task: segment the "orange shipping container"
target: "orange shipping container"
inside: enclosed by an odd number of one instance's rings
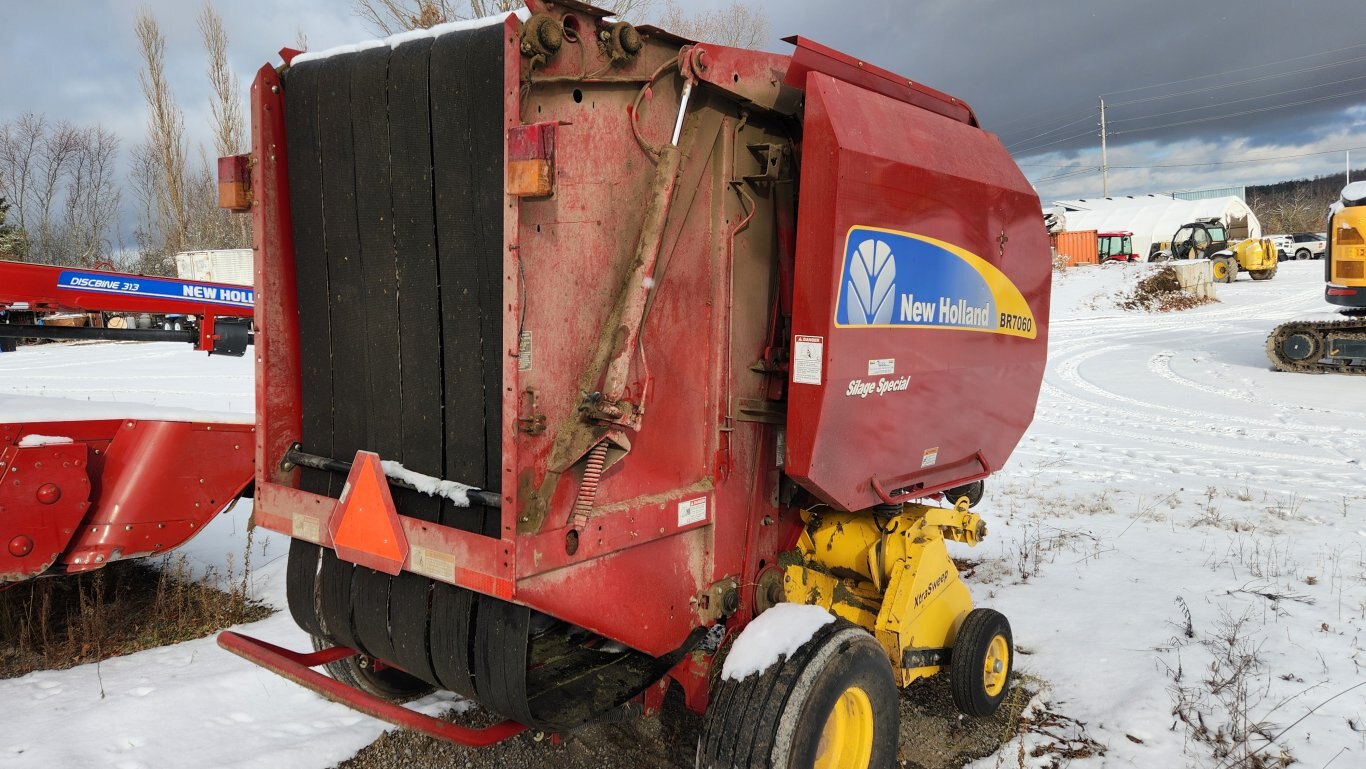
[[[1068,266],[1073,266],[1081,264],[1096,264],[1098,260],[1098,239],[1096,230],[1055,233],[1050,235],[1053,246],[1057,253],[1066,257]]]

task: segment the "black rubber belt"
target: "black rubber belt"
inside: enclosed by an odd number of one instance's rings
[[[527,689],[527,652],[529,643],[530,613],[529,609],[486,595],[479,595],[475,612],[476,621],[473,661],[475,686],[479,703],[506,717],[528,725],[534,724]]]
[[[443,431],[442,426],[441,317],[434,217],[428,72],[431,38],[427,38],[399,45],[391,54],[388,79],[389,129],[392,145],[404,150],[392,155],[392,224],[396,263],[397,290],[401,300],[398,306],[401,404],[399,461],[413,471],[441,478],[444,471]],[[441,498],[395,489],[395,503],[406,515],[433,522],[440,520]]]
[[[328,302],[328,266],[322,215],[322,178],[321,159],[318,153],[318,83],[322,62],[312,62],[288,69],[284,77],[292,222],[294,239],[301,346],[300,360],[301,364],[303,449],[333,457],[332,430],[331,338]],[[306,468],[302,473],[302,489],[316,493],[328,493],[328,474]]]
[[[353,564],[338,559],[334,550],[324,547],[319,574],[319,611],[325,636],[334,642],[353,649],[362,649],[355,634],[352,623],[352,595],[351,584],[355,569]]]
[[[430,647],[434,672],[442,687],[466,697],[478,698],[471,665],[474,638],[476,594],[466,589],[443,583],[435,583],[431,602]]]
[[[351,583],[351,602],[352,622],[360,648],[373,657],[397,663],[395,646],[390,629],[390,593],[393,576],[364,567],[355,567]]]
[[[502,28],[495,26],[437,37],[431,48],[430,85],[433,173],[441,298],[444,405],[445,478],[482,478],[486,490],[500,490],[501,440],[501,354],[502,196],[493,192],[503,188],[502,167],[503,139]],[[484,509],[481,524],[471,528],[469,512],[444,503],[443,523],[490,534],[497,533],[499,512]],[[488,285],[488,276],[496,272],[496,284]]]
[[[301,361],[303,448],[330,456],[332,449],[331,413],[330,332],[327,302],[328,276],[322,217],[321,160],[316,150],[318,143],[317,91],[320,62],[291,68],[284,75],[290,192],[291,214],[295,248],[300,337],[307,342],[301,346]],[[286,594],[291,613],[299,627],[316,636],[324,635],[319,610],[318,577],[322,548],[312,543],[294,539],[290,546],[286,575]],[[301,470],[301,489],[314,493],[328,494],[330,473],[306,468]]]
[[[350,70],[349,117],[354,158],[353,193],[358,250],[352,255],[340,254],[345,259],[355,259],[359,275],[360,298],[358,322],[359,338],[350,338],[362,365],[356,373],[364,386],[363,397],[343,404],[366,412],[363,446],[383,457],[397,457],[402,443],[397,279],[391,216],[390,149],[386,95],[390,49],[385,45],[357,53]],[[352,622],[361,645],[373,657],[396,662],[395,645],[391,635],[389,610],[392,576],[358,566],[352,581]],[[334,360],[335,370],[346,371],[349,367]]]
[[[328,309],[331,314],[331,358],[329,362],[333,393],[332,425],[335,456],[353,456],[366,442],[367,417],[364,368],[355,366],[358,351],[363,350],[364,321],[355,200],[354,141],[350,118],[351,72],[358,55],[348,54],[328,58],[318,80],[318,122],[322,163],[323,218],[329,277]],[[331,549],[324,554],[320,575],[321,610],[324,627],[332,639],[350,648],[360,648],[352,626],[351,585],[355,565],[338,559]],[[329,485],[329,496],[338,496],[342,480],[332,474]]]
[[[292,538],[287,560],[286,583],[286,596],[291,615],[300,628],[315,636],[323,636],[323,630],[318,609],[317,580],[322,548],[314,543]]]
[[[429,621],[431,616],[430,599],[433,581],[412,572],[404,572],[393,579],[390,589],[389,608],[389,622],[394,650],[393,662],[409,673],[439,687],[444,686],[438,679],[433,668],[428,645]]]

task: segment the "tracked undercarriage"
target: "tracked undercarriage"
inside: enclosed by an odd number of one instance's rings
[[[1299,373],[1323,373],[1366,374],[1366,317],[1355,317],[1349,319],[1333,321],[1295,321],[1278,326],[1268,337],[1266,347],[1267,355],[1277,370]]]

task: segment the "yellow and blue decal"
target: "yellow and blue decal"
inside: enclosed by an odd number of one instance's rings
[[[979,331],[1033,339],[1037,336],[1036,323],[1026,300],[1009,278],[991,263],[955,245],[925,236],[874,227],[854,226],[848,231],[835,313],[835,326],[842,328],[911,328]]]

